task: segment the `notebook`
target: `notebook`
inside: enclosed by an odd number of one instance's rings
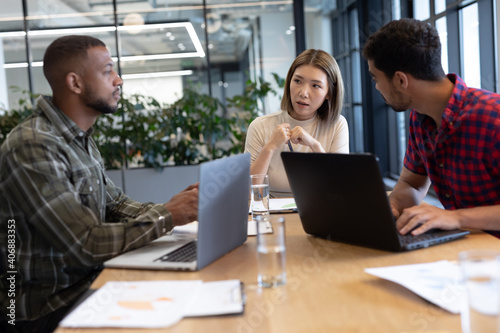
[[[446,231],[442,230],[431,230],[420,237],[409,235],[401,236],[396,227],[395,220],[390,207],[376,156],[371,154],[301,153],[282,152],[281,155],[302,224],[304,231],[309,234],[319,237],[373,248],[392,251],[402,251],[422,248],[459,238],[470,232],[459,230]]]
[[[146,269],[185,270],[199,270],[245,242],[247,238],[250,161],[250,155],[246,153],[203,163],[199,165],[199,189],[198,222],[197,233],[174,233],[160,238],[141,248],[127,252],[109,260],[104,263],[104,267]],[[192,260],[176,259],[178,253],[185,250],[194,254]]]

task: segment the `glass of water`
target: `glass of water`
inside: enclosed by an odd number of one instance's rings
[[[286,255],[285,232],[285,217],[278,215],[261,215],[256,217],[257,233],[257,253],[258,275],[258,286],[267,288],[280,286],[286,284]]]
[[[459,260],[461,275],[461,281],[464,288],[464,299],[461,311],[462,333],[479,333],[500,332],[499,320],[500,286],[500,253],[493,250],[469,250],[459,253]]]
[[[251,184],[251,198],[252,220],[255,221],[257,216],[264,215],[269,215],[269,180],[267,174],[256,174],[250,176]]]

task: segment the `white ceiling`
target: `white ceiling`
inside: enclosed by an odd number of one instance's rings
[[[268,0],[264,1],[250,0],[206,0],[207,8],[208,37],[210,50],[210,60],[212,64],[219,64],[239,62],[243,53],[252,41],[253,34],[264,33],[257,29],[259,15],[293,11],[293,0]],[[74,27],[111,26],[114,21],[112,0],[27,0],[29,26],[31,30],[58,29]],[[191,22],[204,48],[206,47],[203,12],[203,0],[117,0],[118,20],[122,24],[127,16],[139,17],[148,24],[181,21]],[[150,30],[135,34],[120,31],[121,41],[121,56],[165,54],[179,52],[192,52],[194,48],[191,39],[184,29],[171,30],[175,37],[174,41],[167,35],[168,31]],[[7,0],[0,0],[2,10],[0,14],[0,32],[23,30],[23,22],[21,1]],[[3,38],[3,48],[6,63],[18,61],[25,61],[24,38]],[[47,46],[55,37],[30,37],[30,45],[33,52],[33,61],[40,61]],[[331,10],[336,2],[331,0],[305,0],[307,11],[318,11]],[[180,70],[187,59],[170,59],[166,61],[159,61],[154,65],[162,68],[158,70]],[[113,32],[95,35],[102,39],[112,51],[116,51]],[[133,71],[133,64],[123,64]]]
[[[211,61],[218,62],[234,62],[239,60],[241,52],[248,46],[252,35],[253,26],[258,15],[266,11],[291,11],[293,0],[244,1],[208,0],[207,4],[209,40]],[[107,26],[112,25],[114,20],[113,9],[111,0],[27,0],[29,26],[31,30],[48,29],[54,29],[83,26]],[[118,16],[119,20],[122,24],[126,16],[132,13],[139,13],[145,22],[152,23],[179,21],[189,21],[193,24],[200,40],[205,48],[205,37],[202,0],[117,0]],[[171,52],[181,44],[188,50],[193,48],[190,38],[186,38],[186,34],[176,36],[176,40],[172,41],[161,33],[150,33],[145,35],[125,36],[122,40],[122,54],[154,54]],[[23,22],[21,1],[0,0],[2,9],[0,16],[0,31],[18,31],[23,29]],[[31,45],[35,58],[41,56],[49,41],[45,38],[32,38]],[[10,43],[4,39],[4,52],[12,51],[9,47],[18,48],[14,38]],[[5,60],[9,62],[9,54]]]

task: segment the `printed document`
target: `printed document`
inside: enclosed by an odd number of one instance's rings
[[[372,268],[365,269],[365,272],[402,285],[416,294],[452,313],[459,314],[464,291],[459,281],[459,268],[457,263],[444,260],[437,262],[407,265]]]
[[[230,280],[209,282],[205,283],[199,280],[191,281],[116,281],[108,282],[83,302],[59,324],[64,327],[106,327],[151,328],[169,327],[180,321],[184,317],[230,314],[243,312],[244,306],[244,298],[239,280]]]

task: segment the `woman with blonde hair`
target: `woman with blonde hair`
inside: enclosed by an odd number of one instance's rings
[[[333,57],[325,51],[314,49],[309,49],[300,54],[293,62],[287,74],[284,94],[281,103],[281,111],[259,117],[250,124],[245,145],[245,152],[251,153],[251,174],[269,174],[270,194],[275,197],[292,196],[290,187],[280,155],[282,151],[310,152],[349,153],[349,136],[347,122],[341,114],[343,102],[344,88],[339,66]]]

